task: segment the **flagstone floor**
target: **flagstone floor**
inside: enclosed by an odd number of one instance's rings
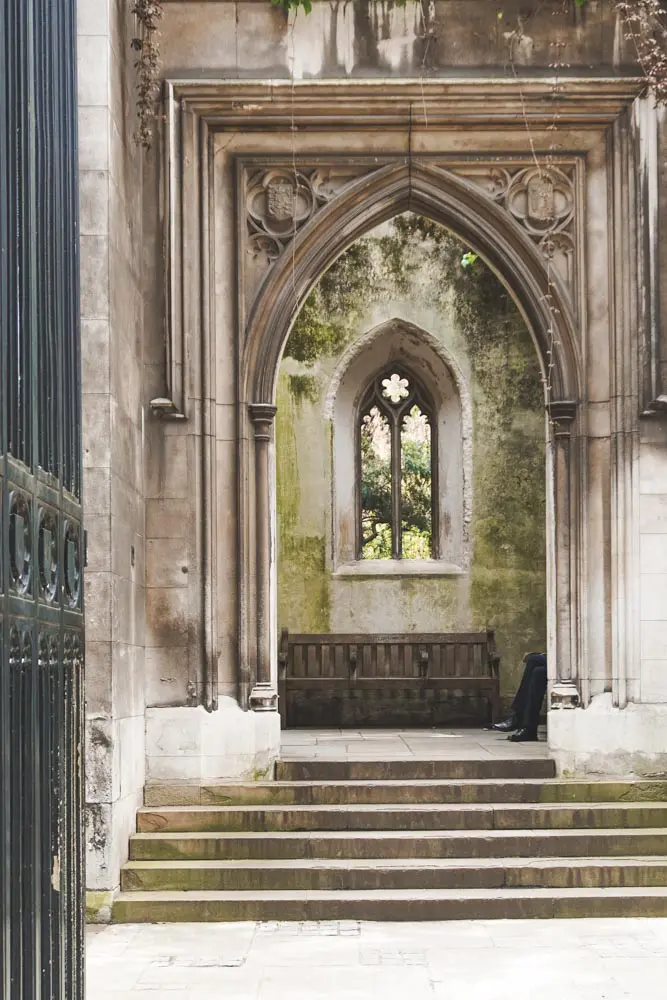
[[[667,967],[667,919],[615,919],[480,921],[413,923],[372,923],[358,922],[123,925],[89,928],[86,1000],[141,1000],[159,996],[167,1000],[414,1000],[618,1000],[665,1000]],[[282,734],[282,759],[352,760],[395,759],[479,759],[548,756],[543,732],[540,743],[512,744],[501,735],[477,730],[288,730]]]
[[[151,997],[173,1000],[434,1000],[664,1000],[666,995],[667,953],[667,919],[636,918],[535,921],[481,921],[411,924],[362,923],[352,922],[240,924],[123,925],[89,929],[86,1000],[147,1000]]]
[[[475,729],[384,729],[345,730],[291,729],[283,731],[281,742],[281,760],[305,759],[334,760],[458,759],[475,760],[496,758],[515,759],[547,757],[546,728],[541,728],[539,742],[517,743],[510,742],[505,735],[490,731]]]

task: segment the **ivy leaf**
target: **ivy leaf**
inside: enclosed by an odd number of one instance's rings
[[[303,8],[304,12],[308,15],[312,9],[312,0],[271,0],[271,3],[275,6],[281,6],[286,10]]]

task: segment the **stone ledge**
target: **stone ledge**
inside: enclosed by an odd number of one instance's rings
[[[435,560],[416,560],[380,559],[378,560],[362,560],[352,563],[346,563],[339,566],[333,572],[334,578],[354,577],[358,578],[381,577],[452,577],[465,575],[465,570],[460,566],[443,561]]]

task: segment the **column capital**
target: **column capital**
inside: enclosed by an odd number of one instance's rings
[[[570,400],[554,400],[549,403],[547,408],[550,421],[554,425],[554,429],[557,436],[569,435],[577,412],[577,402]]]
[[[278,408],[275,405],[267,403],[249,403],[248,406],[250,417],[253,423],[266,422],[272,423],[275,417]]]
[[[277,410],[276,406],[266,403],[249,403],[248,407],[250,418],[254,426],[255,441],[270,441],[274,421]]]

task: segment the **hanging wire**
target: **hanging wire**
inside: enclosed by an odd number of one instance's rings
[[[289,28],[290,50],[289,60],[290,66],[290,117],[291,151],[293,179],[293,224],[291,245],[292,259],[291,275],[292,279],[292,288],[294,300],[294,310],[296,311],[299,305],[298,292],[297,294],[295,267],[297,228],[297,204],[299,185],[298,177],[296,143],[295,92],[295,27],[299,9],[297,5],[289,14]]]

